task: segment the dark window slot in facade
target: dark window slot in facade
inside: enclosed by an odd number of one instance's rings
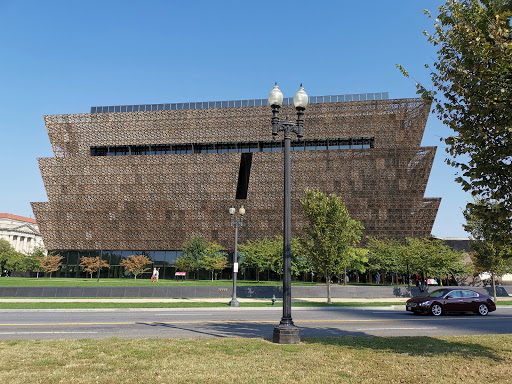
[[[291,141],[290,151],[304,151],[305,149],[305,141],[303,140],[294,140],[296,141]]]
[[[252,153],[242,153],[240,163],[236,195],[236,199],[247,199],[247,195],[250,176],[250,172],[252,163]]]
[[[172,154],[192,154],[193,152],[193,145],[191,144],[180,144],[176,145],[173,145],[172,148]]]
[[[259,152],[259,143],[257,142],[241,142],[243,143],[239,143],[239,151],[243,153]]]
[[[105,146],[101,147],[95,146],[90,148],[90,152],[91,156],[114,156],[137,155],[197,154],[222,153],[246,153],[283,151],[283,142],[274,140],[272,141],[248,142],[239,142],[176,144],[172,145],[168,144],[117,146]],[[291,151],[355,149],[363,149],[374,148],[374,138],[361,137],[359,138],[341,138],[327,139],[305,140],[295,140],[291,141]]]
[[[90,151],[91,156],[106,156],[108,151],[108,147],[92,147],[91,146]]]
[[[283,141],[276,141],[278,140],[274,141],[262,142],[262,146],[261,147],[263,152],[269,152],[278,151],[282,151],[283,147]]]

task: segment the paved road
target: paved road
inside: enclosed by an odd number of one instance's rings
[[[271,309],[265,308],[189,308],[191,309],[83,310],[4,310],[0,315],[0,339],[6,340],[19,339],[66,339],[119,337],[124,338],[148,338],[152,337],[171,338],[246,337],[271,338],[274,326],[278,324],[282,313],[280,308]],[[400,306],[394,309],[390,307],[344,308],[293,308],[292,313],[295,323],[300,329],[301,337],[326,336],[426,336],[453,335],[470,335],[500,333],[512,333],[512,308],[501,308],[485,317],[474,315],[452,315],[437,317],[411,315]]]

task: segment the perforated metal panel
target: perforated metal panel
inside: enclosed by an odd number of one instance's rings
[[[38,159],[49,202],[31,204],[46,246],[51,249],[119,249],[162,250],[181,249],[184,240],[192,234],[203,234],[207,239],[217,241],[228,249],[232,249],[233,231],[229,224],[228,208],[235,202],[242,153],[197,153],[150,155],[91,156],[91,147],[187,143],[254,142],[271,140],[270,107],[255,106],[209,109],[165,110],[44,116],[55,157]],[[351,102],[337,102],[310,104],[305,112],[304,139],[349,138],[373,137],[373,148],[292,151],[292,234],[298,233],[304,224],[299,201],[306,187],[319,189],[342,196],[353,218],[361,221],[365,227],[365,235],[382,235],[398,237],[429,235],[441,200],[423,198],[435,153],[435,147],[420,147],[430,106],[419,99],[400,99]],[[240,241],[282,233],[283,199],[283,151],[277,152],[256,152],[252,154],[246,199],[242,201],[247,211],[245,225],[240,234]],[[295,118],[294,107],[286,105],[281,109],[281,117]]]

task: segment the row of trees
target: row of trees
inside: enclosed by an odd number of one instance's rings
[[[404,275],[419,274],[424,277],[442,277],[470,273],[463,261],[464,254],[453,250],[440,240],[430,239],[416,239],[412,238],[404,240],[379,238],[370,238],[364,248],[359,246],[363,228],[361,224],[351,218],[341,198],[334,194],[328,195],[320,191],[306,190],[305,198],[301,201],[304,215],[307,219],[307,224],[300,237],[293,237],[291,247],[292,275],[316,274],[325,278],[327,285],[327,298],[330,303],[330,283],[335,278],[342,278],[346,285],[348,272],[361,273],[382,273],[384,278],[389,271],[396,275]],[[241,267],[255,269],[258,281],[261,273],[269,271],[282,275],[283,240],[280,235],[270,238],[251,240],[239,245]],[[194,272],[197,279],[199,268],[212,272],[212,280],[215,271],[220,271],[228,265],[226,255],[218,244],[207,242],[202,236],[193,236],[184,243],[182,256],[175,263],[177,270]]]
[[[31,271],[39,273],[39,272],[43,272],[47,264],[44,249],[37,247],[31,254],[27,255],[16,251],[7,240],[1,239],[0,242],[0,271],[18,271],[22,272]]]
[[[199,274],[199,270],[203,269],[210,272],[212,281],[215,279],[216,273],[226,268],[228,263],[227,258],[227,253],[223,251],[221,246],[215,242],[208,242],[203,236],[195,235],[184,242],[183,246],[182,255],[175,262],[176,270],[187,272],[194,272],[197,280]]]
[[[134,279],[136,280],[138,276],[152,269],[148,266],[154,263],[145,255],[131,255],[127,258],[122,260],[120,263],[121,266],[125,267],[128,271],[134,275]],[[110,266],[107,261],[98,259],[100,257],[81,257],[81,261],[80,265],[85,272],[89,274],[92,279],[94,273],[103,268],[109,268]]]
[[[50,276],[61,267],[63,258],[62,256],[52,254],[46,255],[44,249],[40,248],[35,248],[31,254],[27,255],[15,251],[8,241],[2,239],[0,242],[0,265],[1,271],[35,272],[38,273],[44,272]],[[132,273],[136,280],[137,276],[151,269],[148,265],[153,263],[146,255],[132,255],[120,262],[120,264]],[[80,267],[92,278],[93,274],[98,272],[99,269],[108,268],[111,266],[106,261],[97,257],[81,257],[80,262]]]

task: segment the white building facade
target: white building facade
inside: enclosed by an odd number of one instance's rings
[[[39,229],[35,219],[20,216],[6,213],[0,213],[0,238],[8,241],[16,251],[24,254],[28,254],[32,253],[35,247],[44,247],[43,241],[39,231]]]

